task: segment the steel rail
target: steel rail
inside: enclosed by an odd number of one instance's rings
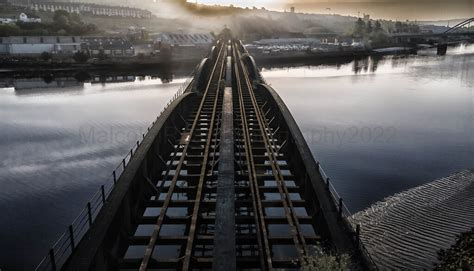
[[[247,121],[248,119],[246,114],[242,90],[240,74],[238,67],[239,57],[234,45],[234,56],[235,62],[234,62],[238,96],[240,114],[241,126],[244,133],[242,133],[244,141],[245,156],[246,160],[248,175],[252,198],[252,206],[253,206],[257,232],[258,244],[260,248],[260,259],[263,270],[267,270],[272,269],[272,261],[268,235],[265,225],[264,213],[263,211],[255,165],[251,145],[251,139],[250,132]]]
[[[200,177],[198,182],[198,186],[193,211],[184,258],[183,263],[182,270],[189,270],[190,266],[196,232],[198,218],[202,197],[202,193],[208,168],[209,150],[213,134],[214,133],[218,134],[218,132],[214,130],[214,126],[216,123],[216,118],[218,107],[218,103],[221,92],[221,80],[223,76],[225,67],[225,61],[226,52],[221,56],[222,50],[216,62],[220,65],[220,70],[217,78],[214,77],[215,73],[210,77],[209,85],[217,83],[215,97],[213,105],[212,114],[208,131],[207,139],[204,151],[203,160],[201,167]],[[217,139],[214,143],[214,150],[217,145]],[[222,45],[221,50],[226,47]]]
[[[287,219],[291,230],[290,231],[293,237],[296,248],[301,258],[306,254],[306,246],[304,237],[299,226],[298,219],[293,208],[289,194],[285,184],[284,183],[284,178],[278,164],[278,160],[275,155],[274,150],[273,141],[270,140],[261,110],[259,106],[253,90],[252,85],[248,77],[244,64],[240,60],[240,64],[244,77],[244,82],[246,85],[258,123],[260,132],[264,143],[272,170],[274,176],[278,185],[278,190],[280,194]],[[239,60],[240,58],[240,52],[239,54]]]
[[[156,243],[158,239],[165,216],[171,201],[172,195],[185,160],[187,151],[190,144],[191,140],[200,118],[200,114],[202,110],[208,94],[211,83],[211,80],[209,80],[202,98],[191,129],[189,133],[191,139],[185,143],[183,149],[182,154],[179,161],[169,189],[168,189],[166,198],[164,203],[160,211],[160,215],[159,216],[152,234],[150,240],[139,268],[140,271],[145,271],[147,268],[154,250]],[[218,57],[211,73],[211,77],[214,75],[222,53],[223,46],[220,47]],[[168,178],[164,178],[163,181],[164,181]]]
[[[306,248],[305,240],[304,235],[301,234],[298,218],[293,208],[293,204],[290,197],[289,196],[289,192],[287,187],[284,181],[281,182],[282,186],[285,192],[288,196],[288,203],[292,212],[293,217],[297,226],[297,229],[299,229],[300,238],[302,239],[303,247]],[[268,136],[270,141],[276,149],[278,146],[274,144],[278,140],[274,138],[274,134],[273,129],[270,125],[270,123],[266,117],[263,118],[264,123],[268,130],[268,132],[267,136]],[[274,152],[274,148],[271,148],[272,154],[276,160],[275,166],[277,169],[279,174],[282,178],[283,180],[283,176],[281,173],[280,164],[279,166],[278,159],[278,150]],[[258,111],[262,112],[263,108],[258,107]],[[273,120],[276,118],[274,117],[271,119]],[[283,145],[280,145],[280,149],[281,147]],[[271,108],[268,110],[271,111]]]

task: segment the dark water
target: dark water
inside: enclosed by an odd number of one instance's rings
[[[0,181],[0,270],[31,270],[45,255],[52,244],[73,220],[91,197],[129,151],[131,147],[156,117],[184,80],[179,79],[164,85],[160,79],[145,79],[141,81],[133,78],[120,78],[128,82],[101,84],[78,83],[71,79],[59,79],[46,84],[43,79],[15,80],[16,89],[10,88],[0,89]],[[24,89],[35,85],[40,88]],[[63,85],[69,86],[64,88],[57,88]]]
[[[276,89],[287,105],[298,123],[317,160],[321,161],[322,165],[352,212],[356,212],[389,195],[474,166],[474,46],[453,49],[444,57],[433,56],[433,51],[424,56],[408,57],[388,57],[378,60],[370,58],[337,66],[308,66],[296,68],[267,69],[262,73],[268,82]]]
[[[474,50],[465,47],[451,52],[446,57],[424,56],[401,58],[368,59],[336,65],[310,66],[265,70],[263,74],[284,99],[304,133],[316,158],[320,161],[353,212],[357,211],[384,197],[474,165],[473,124]],[[50,246],[64,231],[89,199],[162,109],[184,80],[180,78],[164,85],[160,79],[114,78],[125,82],[100,84],[78,83],[75,76],[57,79],[51,78],[12,80],[0,79],[0,84],[9,88],[0,88],[0,270],[30,270],[45,256]]]

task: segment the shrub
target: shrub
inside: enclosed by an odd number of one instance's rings
[[[327,254],[320,250],[316,250],[318,251],[312,255],[304,256],[301,260],[301,270],[306,271],[320,270],[324,270],[345,271],[350,269],[350,256],[346,254],[339,255]]]
[[[76,62],[80,63],[84,63],[88,61],[89,60],[89,56],[86,52],[78,51],[80,52],[76,52],[73,56],[73,58]]]
[[[474,270],[474,228],[472,228],[471,231],[463,233],[457,237],[456,243],[450,248],[446,250],[440,250],[438,253],[438,257],[439,263],[435,266],[434,270]]]
[[[42,54],[41,52],[40,58],[41,60],[46,61],[50,60],[52,59],[52,55],[48,52],[43,52]]]

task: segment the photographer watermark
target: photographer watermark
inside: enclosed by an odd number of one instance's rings
[[[394,142],[397,134],[397,129],[392,126],[352,126],[339,129],[324,127],[314,129],[303,129],[302,132],[308,143],[309,144],[330,144],[335,145],[338,147],[349,144],[388,144]]]
[[[308,144],[312,145],[317,144],[335,145],[339,147],[350,144],[387,144],[394,143],[397,135],[397,129],[392,126],[354,126],[337,128],[324,126],[320,128],[308,129],[302,129],[302,132]],[[144,136],[136,129],[128,129],[121,127],[110,127],[105,129],[100,127],[88,126],[90,127],[80,127],[79,132],[81,142],[88,144],[129,144]],[[178,136],[179,130],[167,126],[164,131],[167,138],[172,138]],[[283,140],[288,138],[289,134],[285,131],[280,130],[278,133],[279,140]]]
[[[125,144],[133,142],[142,137],[142,133],[139,133],[137,129],[128,129],[121,127],[110,127],[105,129],[100,127],[88,126],[81,126],[79,129],[79,135],[81,143],[94,144],[104,144],[108,143],[119,144]]]

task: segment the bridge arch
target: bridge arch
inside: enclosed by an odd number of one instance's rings
[[[200,63],[196,71],[196,73],[194,77],[194,83],[191,91],[195,93],[202,93],[204,89],[205,89],[207,84],[207,80],[209,76],[210,67],[212,61],[208,58],[204,58]]]
[[[213,46],[211,49],[210,54],[209,56],[211,60],[215,60],[217,57],[219,53],[219,49],[218,51],[217,46]]]
[[[242,40],[239,40],[239,46],[241,50],[242,51],[246,53],[248,53],[248,52],[243,43]]]
[[[444,32],[445,33],[451,33],[457,30],[462,28],[467,25],[471,23],[474,23],[474,18],[470,18],[470,19],[465,20],[457,24]]]
[[[261,76],[255,61],[254,58],[247,53],[244,53],[241,58],[241,59],[246,67],[247,67],[250,77],[251,80],[255,82],[261,82]]]

